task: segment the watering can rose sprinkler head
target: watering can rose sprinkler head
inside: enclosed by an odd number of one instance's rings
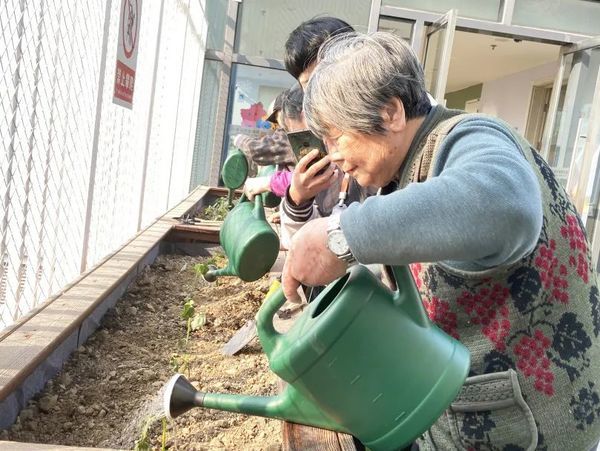
[[[203,278],[208,282],[215,282],[218,274],[216,272],[218,268],[214,265],[208,265],[208,270],[207,272],[203,274]]]
[[[196,406],[201,407],[202,403],[200,399],[201,395],[189,381],[182,374],[176,374],[165,384],[163,399],[163,411],[166,417],[171,420],[186,412]]]

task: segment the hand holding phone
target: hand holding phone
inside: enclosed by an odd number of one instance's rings
[[[289,193],[292,200],[296,205],[300,205],[312,199],[321,191],[328,188],[333,183],[335,171],[328,158],[320,164],[323,166],[317,172],[309,171],[310,167],[327,157],[327,153],[326,148],[323,142],[308,130],[288,133],[288,138],[298,162],[293,174]],[[312,159],[308,162],[303,159],[308,156]]]
[[[286,133],[297,162],[302,158],[310,153],[313,149],[317,149],[319,152],[317,156],[307,165],[308,168],[327,155],[327,151],[324,142],[316,136],[309,130],[303,130],[299,131]],[[326,167],[319,171],[318,175],[325,173]]]

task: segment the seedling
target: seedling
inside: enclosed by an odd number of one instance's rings
[[[211,257],[204,262],[195,264],[193,268],[195,272],[198,277],[203,277],[209,269],[210,264],[211,265],[216,265],[216,257]]]
[[[184,304],[183,309],[181,313],[181,317],[187,321],[186,334],[185,343],[187,347],[187,345],[191,331],[197,330],[203,326],[206,321],[206,316],[202,313],[196,313],[194,305],[194,301],[192,299],[188,299]]]
[[[150,451],[152,448],[150,438],[150,428],[159,418],[155,415],[149,415],[145,420],[140,433],[140,437],[135,442],[134,451]],[[161,417],[162,424],[161,451],[166,451],[167,426],[167,422],[165,417]]]
[[[201,217],[206,220],[220,221],[224,220],[231,208],[228,202],[228,199],[224,197],[219,197],[213,204],[206,207],[201,213]]]
[[[161,421],[162,421],[162,428],[161,447],[161,451],[166,451],[167,431],[167,421],[165,417],[163,417]]]
[[[172,370],[177,373],[187,373],[188,377],[190,377],[191,359],[189,355],[187,354],[180,355],[180,354],[175,353],[171,355],[169,363]]]

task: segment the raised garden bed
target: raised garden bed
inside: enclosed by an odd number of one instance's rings
[[[180,242],[194,242],[219,243],[219,232],[225,216],[229,210],[227,199],[229,192],[226,188],[211,188],[203,197],[202,202],[200,207],[177,218],[180,222],[174,226],[170,236],[171,241]],[[235,191],[233,197],[233,202],[237,201],[243,192]]]
[[[220,349],[238,329],[254,316],[268,288],[269,282],[266,277],[254,283],[244,283],[233,278],[223,278],[216,284],[209,284],[199,277],[193,266],[207,259],[177,255],[162,255],[128,287],[128,291],[105,316],[99,329],[79,348],[56,378],[49,382],[44,390],[32,400],[11,428],[0,433],[0,439],[53,444],[133,449],[137,441],[141,449],[161,449],[162,427],[160,420],[150,428],[144,448],[140,442],[142,430],[152,416],[159,413],[161,399],[156,394],[175,371],[183,372],[200,390],[268,395],[276,393],[276,377],[268,370],[268,362],[257,341],[252,343],[237,356],[224,356]],[[209,410],[194,409],[166,426],[166,447],[174,449],[280,449],[281,429],[278,421]],[[196,314],[202,315],[198,329],[191,332],[186,345],[187,321],[181,317],[185,302],[194,300]]]
[[[257,340],[234,357],[221,354],[222,345],[256,313],[269,285],[268,276],[249,285],[234,278],[224,278],[214,285],[204,282],[193,267],[221,250],[197,230],[183,233],[176,228],[184,217],[198,217],[205,207],[226,194],[226,189],[199,187],[180,204],[35,311],[0,334],[0,449],[49,449],[132,448],[138,440],[138,449],[308,449],[353,449],[351,436],[285,423],[282,431],[280,421],[195,408],[164,428],[162,423],[146,421],[160,411],[160,390],[175,371],[183,372],[200,390],[226,393],[270,395],[276,393],[276,376],[271,373]],[[185,345],[189,322],[181,317],[185,305],[190,299],[194,301],[193,323],[196,328]],[[276,326],[280,330],[286,330],[293,317]],[[147,433],[141,434],[146,425],[150,425]]]

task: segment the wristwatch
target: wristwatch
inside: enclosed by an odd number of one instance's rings
[[[345,262],[349,265],[356,263],[356,260],[351,251],[344,234],[340,226],[339,214],[333,214],[330,219],[327,231],[328,235],[327,244],[328,249],[337,256],[337,258]]]

